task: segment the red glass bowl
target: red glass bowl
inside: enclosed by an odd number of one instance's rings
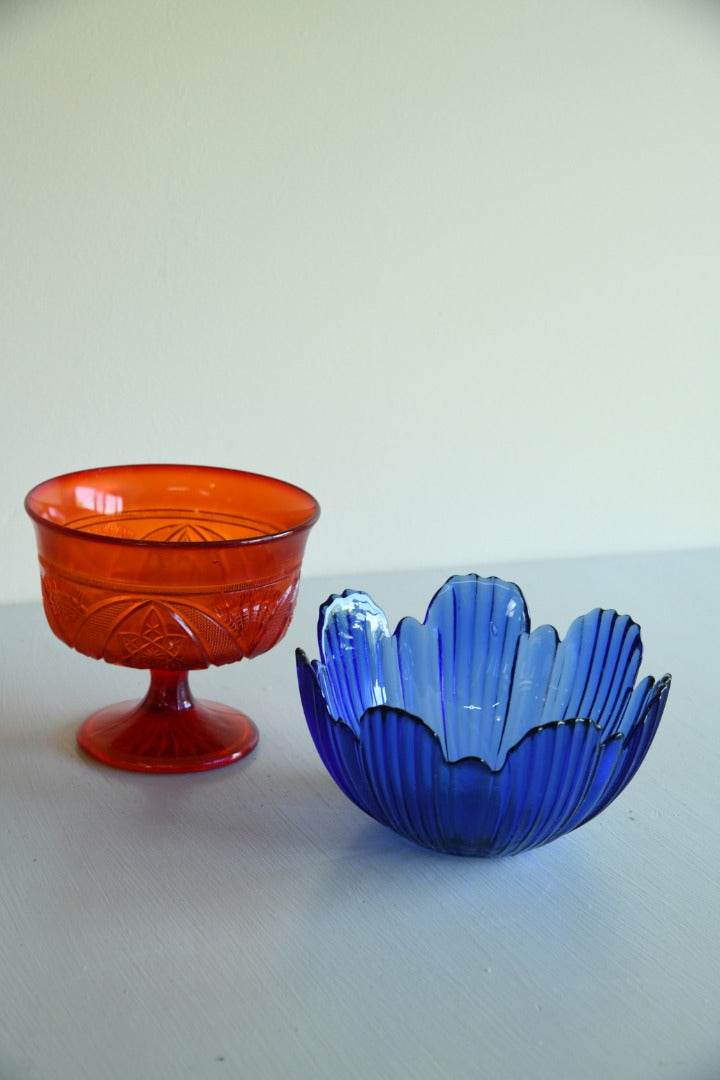
[[[45,612],[52,631],[67,645],[91,657],[112,663],[151,671],[151,686],[143,702],[113,705],[87,718],[76,735],[82,749],[105,764],[136,771],[186,773],[223,766],[248,754],[257,743],[258,731],[248,716],[225,705],[193,699],[188,686],[188,671],[253,657],[270,649],[286,632],[294,611],[306,539],[319,514],[319,505],[307,491],[275,478],[222,468],[179,465],[128,465],[80,471],[45,481],[29,491],[24,505],[35,526]]]

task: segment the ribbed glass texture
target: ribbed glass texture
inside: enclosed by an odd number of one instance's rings
[[[310,733],[326,767],[342,791],[365,812],[416,843],[444,852],[483,856],[514,853],[546,843],[579,826],[604,809],[627,785],[643,761],[663,713],[671,679],[647,676],[635,685],[642,657],[641,629],[626,615],[598,608],[576,619],[561,642],[554,628],[543,625],[531,632],[525,599],[516,584],[469,574],[450,578],[433,597],[423,623],[408,617],[392,633],[384,613],[367,594],[349,590],[333,596],[321,607],[318,625],[320,660],[310,662],[302,650],[296,651],[299,688]]]

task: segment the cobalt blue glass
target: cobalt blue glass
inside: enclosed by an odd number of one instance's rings
[[[415,843],[447,853],[482,856],[516,853],[546,843],[583,824],[603,810],[627,785],[641,764],[659,725],[670,686],[670,676],[646,677],[634,686],[643,654],[639,628],[629,616],[598,608],[576,619],[561,642],[553,626],[541,626],[531,632],[525,599],[516,584],[469,574],[450,578],[432,598],[423,624],[408,616],[391,633],[385,614],[366,593],[349,590],[330,597],[320,610],[318,630],[320,661],[311,661],[297,649],[298,682],[307,724],[321,759],[342,791],[365,812]]]

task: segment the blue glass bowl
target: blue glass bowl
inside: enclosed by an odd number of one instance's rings
[[[516,853],[548,842],[595,817],[624,789],[641,764],[658,727],[670,686],[669,674],[657,681],[648,675],[634,687],[642,657],[640,629],[628,616],[598,608],[576,619],[562,642],[551,625],[531,630],[524,597],[515,583],[469,575],[451,577],[432,598],[423,624],[408,616],[392,634],[385,615],[367,594],[349,590],[333,596],[320,608],[318,632],[321,660],[310,662],[302,650],[296,650],[299,687],[308,727],[323,762],[342,791],[366,813],[417,844],[448,853],[482,856]]]

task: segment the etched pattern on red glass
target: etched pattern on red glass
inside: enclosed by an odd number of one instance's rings
[[[299,582],[299,569],[279,581],[262,586],[206,592],[170,593],[153,590],[156,599],[150,602],[144,594],[118,595],[95,584],[79,584],[42,568],[42,591],[47,620],[56,635],[76,650],[94,658],[129,667],[146,668],[162,667],[188,670],[229,663],[258,655],[272,647],[286,632],[294,612]]]

